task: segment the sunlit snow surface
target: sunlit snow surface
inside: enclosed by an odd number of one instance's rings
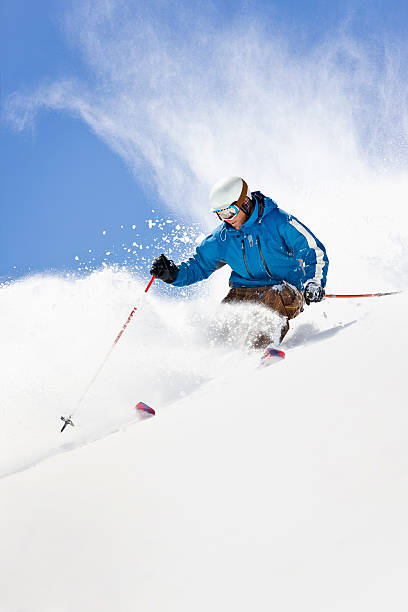
[[[68,278],[36,275],[0,288],[2,315],[0,324],[2,337],[1,354],[2,383],[0,444],[1,448],[0,475],[4,476],[31,466],[45,458],[104,436],[141,419],[135,408],[138,401],[144,400],[161,412],[177,401],[197,391],[211,381],[249,382],[258,365],[262,351],[251,350],[251,342],[261,330],[269,329],[272,336],[279,333],[280,319],[265,308],[252,305],[220,305],[222,281],[203,291],[202,297],[180,297],[180,290],[173,291],[174,299],[158,294],[156,282],[148,294],[144,294],[145,284],[124,270],[106,268],[83,278]],[[326,302],[309,308],[295,321],[283,345],[286,350],[329,339],[385,306],[377,301]],[[87,392],[85,392],[135,304],[137,309],[128,327]],[[70,415],[76,424],[60,434],[60,417]],[[311,393],[323,383],[316,372],[310,379]],[[375,344],[383,342],[387,331],[385,327]],[[396,298],[382,298],[393,304]]]
[[[181,301],[162,296],[154,284],[74,419],[76,424],[60,434],[60,415],[70,413],[133,306],[143,294],[145,283],[125,272],[106,269],[81,280],[34,276],[1,288],[2,384],[1,409],[1,474],[28,467],[50,454],[100,438],[99,442],[50,459],[32,468],[1,480],[2,567],[0,586],[1,612],[60,610],[195,610],[328,611],[383,611],[391,601],[393,610],[404,611],[408,602],[405,592],[408,497],[406,486],[408,473],[406,389],[407,295],[356,301],[333,300],[309,307],[294,323],[285,343],[287,360],[262,370],[256,368],[258,357],[244,346],[248,330],[242,322],[234,342],[224,333],[227,322],[237,322],[237,311],[218,305],[225,291],[225,277],[200,296]],[[141,400],[155,407],[156,416],[138,423],[134,405]],[[104,435],[124,426],[123,432]]]

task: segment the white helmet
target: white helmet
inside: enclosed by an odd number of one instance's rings
[[[210,199],[211,207],[210,212],[215,212],[226,208],[235,203],[240,209],[247,196],[251,199],[251,192],[245,180],[240,177],[234,176],[229,176],[218,181],[211,189],[209,199]]]

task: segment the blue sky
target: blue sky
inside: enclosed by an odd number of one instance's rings
[[[191,204],[206,210],[208,186],[222,174],[245,169],[250,176],[256,161],[245,157],[244,151],[257,145],[247,139],[253,132],[244,101],[237,112],[238,122],[248,122],[248,129],[230,169],[228,160],[235,145],[230,131],[238,129],[226,113],[212,120],[219,106],[209,107],[218,94],[235,105],[233,82],[240,64],[240,35],[246,61],[260,51],[248,42],[258,36],[266,43],[278,35],[279,50],[282,54],[280,66],[270,64],[278,77],[275,88],[287,91],[290,102],[296,89],[297,62],[307,55],[312,68],[314,50],[319,48],[319,61],[331,51],[330,40],[346,32],[348,40],[365,47],[366,59],[358,62],[361,70],[366,60],[373,63],[364,74],[372,76],[375,64],[384,62],[384,48],[390,48],[397,56],[400,44],[407,36],[408,8],[406,2],[388,1],[360,2],[286,1],[247,3],[217,2],[189,9],[184,1],[170,7],[159,1],[152,7],[148,3],[41,1],[3,0],[2,5],[2,77],[0,279],[14,278],[30,272],[79,270],[88,261],[96,268],[104,261],[132,264],[126,248],[135,240],[149,245],[151,239],[146,220],[158,217],[201,221],[205,232],[204,214],[195,214]],[[347,44],[337,53],[336,66],[340,75],[343,51],[346,76],[341,82],[346,96],[347,81],[355,85],[354,53]],[[255,60],[251,68],[251,92],[245,100],[263,87]],[[209,84],[204,96],[199,94],[197,76],[201,72]],[[364,113],[363,98],[373,98],[370,87],[362,94],[359,78],[359,110]],[[285,130],[271,137],[284,152]],[[228,65],[228,42],[238,45],[230,48],[236,64]],[[125,68],[140,61],[140,68],[132,72]],[[187,124],[194,127],[184,138],[183,129]],[[216,145],[220,141],[229,143],[224,150]],[[288,104],[282,98],[282,118]],[[291,173],[283,169],[282,182]],[[262,173],[252,175],[262,183]],[[253,28],[247,42],[244,34]],[[327,94],[320,92],[321,100],[327,100]],[[265,126],[259,133],[268,135]],[[391,84],[399,91],[399,82]]]

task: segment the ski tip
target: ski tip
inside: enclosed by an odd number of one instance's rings
[[[285,358],[285,352],[281,350],[272,348],[267,348],[264,353],[264,358],[273,357],[275,357],[283,359]]]
[[[139,402],[138,404],[137,402],[136,408],[144,413],[152,415],[155,415],[155,410],[144,402]]]

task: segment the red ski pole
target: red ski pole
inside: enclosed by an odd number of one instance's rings
[[[325,297],[328,298],[357,298],[374,297],[378,297],[398,294],[402,292],[403,291],[395,291],[391,292],[374,293],[360,294],[326,294]]]
[[[117,343],[127,327],[137,309],[137,306],[134,306],[134,307],[130,313],[127,320],[123,326],[121,330],[117,336],[112,347],[111,348],[108,354],[112,351],[114,347]],[[144,292],[147,293],[155,279],[155,276],[153,275]]]
[[[138,306],[134,306],[122,328],[116,337],[112,345],[98,369],[86,388],[79,400],[75,409],[72,414],[67,417],[60,417],[64,421],[64,425],[61,430],[61,433],[68,424],[73,426],[74,424],[71,419],[71,418],[78,410],[83,400],[91,387],[99,375],[104,366],[111,354],[116,345],[126,329],[130,322],[134,314],[137,310]],[[144,291],[145,295],[148,292],[156,277],[153,275]]]

